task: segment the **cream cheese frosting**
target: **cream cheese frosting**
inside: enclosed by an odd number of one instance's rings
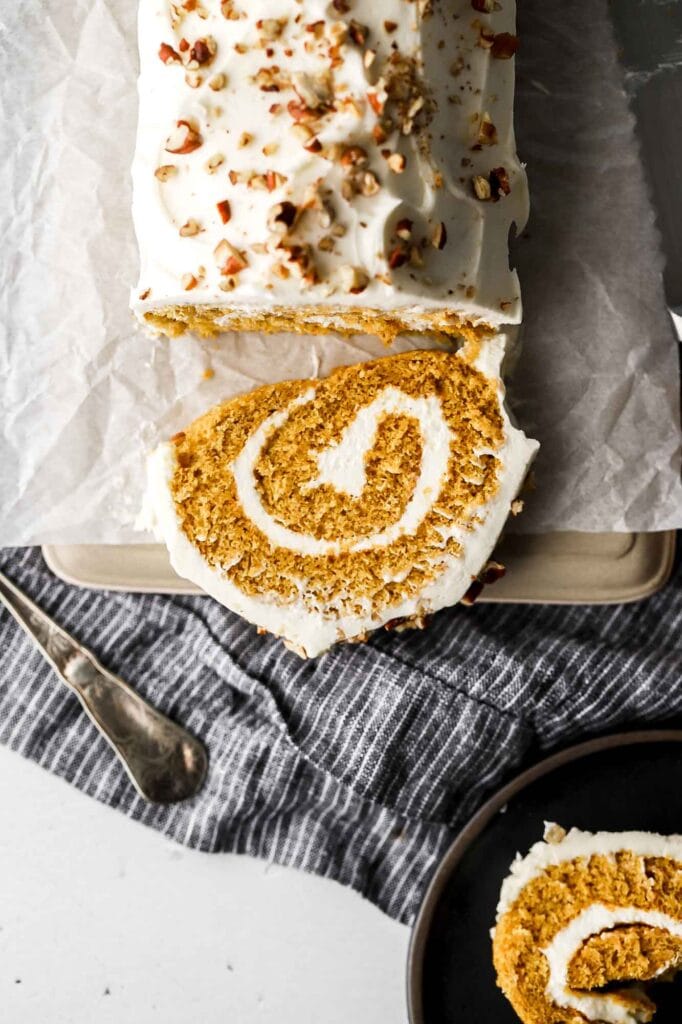
[[[148,458],[145,505],[140,525],[150,529],[168,548],[172,565],[181,576],[191,580],[224,605],[268,631],[284,638],[299,654],[315,657],[340,639],[356,637],[389,621],[426,615],[461,599],[486,563],[520,489],[538,446],[512,424],[504,407],[504,389],[497,372],[504,353],[504,336],[483,345],[474,365],[496,384],[503,427],[503,443],[494,453],[499,466],[497,487],[491,500],[475,509],[475,521],[466,528],[456,521],[442,526],[442,546],[437,557],[444,568],[416,596],[408,597],[379,614],[369,606],[337,614],[322,606],[312,607],[306,597],[304,580],[296,600],[281,601],[271,594],[246,594],[221,570],[209,564],[183,531],[171,485],[177,465],[174,445],[162,443]],[[372,551],[414,531],[439,499],[440,491],[456,441],[435,400],[413,398],[390,386],[372,403],[360,408],[338,442],[317,455],[318,477],[311,486],[325,483],[355,497],[362,488],[365,456],[371,447],[379,419],[385,414],[403,414],[418,422],[423,444],[420,470],[411,497],[399,520],[379,532],[345,544],[345,551]],[[264,507],[254,483],[254,466],[267,437],[291,415],[294,408],[312,400],[306,391],[284,409],[275,413],[250,435],[230,469],[243,511],[273,547],[284,547],[302,554],[333,555],[341,549],[339,542],[319,539],[305,532],[305,523],[296,531],[284,527]],[[450,537],[458,543],[459,554],[444,554]]]
[[[543,951],[549,967],[549,979],[547,985],[547,994],[550,1000],[558,1006],[571,1008],[581,1013],[590,1021],[598,1021],[604,1024],[637,1024],[642,1019],[637,1009],[619,1002],[607,993],[591,992],[577,992],[571,989],[568,982],[568,973],[570,962],[586,940],[592,936],[625,925],[639,925],[659,929],[682,939],[682,918],[676,919],[667,914],[656,911],[648,911],[638,907],[608,907],[602,904],[593,904],[571,920],[569,924],[555,935],[551,942]],[[659,973],[663,973],[678,962],[675,956],[672,961],[664,966]]]
[[[324,306],[403,310],[418,328],[420,312],[447,307],[463,310],[472,321],[494,326],[521,320],[518,279],[508,264],[508,235],[513,224],[519,232],[528,218],[526,175],[517,158],[513,126],[515,2],[479,0],[264,0],[185,0],[141,0],[139,8],[139,125],[133,171],[133,212],[140,253],[140,277],[130,303],[138,316],[176,304],[233,307],[247,313],[274,307],[310,307],[310,322],[326,323]]]

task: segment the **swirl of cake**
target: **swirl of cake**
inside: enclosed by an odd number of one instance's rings
[[[518,857],[502,887],[493,937],[493,956],[499,985],[524,1024],[584,1024],[585,1020],[613,1024],[636,1024],[652,1020],[656,1007],[644,990],[647,982],[670,979],[682,966],[682,835],[665,836],[642,832],[590,833],[574,829],[567,833],[555,824],[547,827],[545,841],[535,844],[525,858]]]
[[[301,656],[316,656],[338,640],[364,638],[369,631],[386,624],[421,623],[429,613],[463,598],[483,570],[538,446],[510,423],[503,404],[503,390],[498,371],[505,345],[502,338],[487,343],[479,352],[417,351],[337,370],[326,379],[289,381],[263,387],[218,405],[153,452],[149,458],[145,521],[166,544],[176,571],[264,630],[283,637]]]

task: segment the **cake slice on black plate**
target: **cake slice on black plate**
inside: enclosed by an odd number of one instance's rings
[[[556,825],[547,827],[545,842],[536,843],[525,857],[518,857],[502,887],[493,937],[493,951],[498,983],[524,1024],[584,1024],[585,1020],[607,1024],[635,1024],[652,1020],[656,1007],[645,991],[646,982],[669,979],[682,968],[682,835],[665,836],[643,832],[584,832],[574,829],[567,833]]]

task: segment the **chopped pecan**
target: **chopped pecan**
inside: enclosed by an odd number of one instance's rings
[[[493,200],[497,200],[503,195],[507,195],[511,192],[511,187],[506,169],[503,167],[497,167],[490,171],[490,183]]]
[[[217,73],[211,77],[208,83],[209,87],[212,91],[219,91],[225,87],[227,80],[225,73]]]
[[[221,274],[227,276],[238,274],[248,266],[248,262],[244,254],[231,245],[226,239],[222,239],[218,244],[214,250],[214,258]]]
[[[191,47],[189,54],[189,66],[195,65],[202,66],[210,63],[214,57],[217,51],[217,47],[212,37],[198,38]]]
[[[216,206],[223,225],[229,222],[231,218],[231,208],[229,200],[225,199],[218,202]]]
[[[331,77],[328,73],[311,74],[304,72],[295,72],[292,76],[293,87],[303,104],[312,111],[321,112],[330,109],[330,105],[333,98],[333,91]]]
[[[256,27],[263,35],[266,40],[274,41],[280,37],[287,22],[286,18],[268,18],[264,19],[259,19],[256,23]]]
[[[491,48],[491,54],[494,59],[510,59],[518,51],[519,41],[518,37],[509,33],[498,33],[493,37]]]
[[[491,560],[487,564],[479,576],[484,585],[489,585],[497,581],[505,576],[506,572],[505,566],[500,563]]]
[[[204,166],[205,170],[210,174],[213,174],[224,162],[224,157],[221,153],[216,153],[207,160]]]
[[[224,17],[229,20],[237,20],[242,17],[241,12],[235,7],[235,0],[221,0],[221,12]]]
[[[380,189],[380,184],[376,175],[371,171],[365,171],[362,175],[360,185],[360,190],[363,196],[368,197],[376,195]]]
[[[376,92],[371,91],[367,93],[367,98],[370,105],[376,114],[380,117],[383,112],[385,107],[385,100]]]
[[[169,178],[177,173],[177,166],[170,164],[162,165],[156,168],[154,174],[157,179],[163,182],[167,181]]]
[[[394,270],[406,264],[409,257],[408,251],[402,246],[398,245],[393,248],[389,254],[388,259],[388,264],[390,269]]]
[[[350,265],[344,265],[339,268],[338,275],[340,284],[344,291],[351,294],[359,294],[365,290],[369,283],[369,276],[363,268]]]
[[[181,55],[169,44],[162,42],[158,51],[158,55],[162,62],[167,65],[175,63],[181,63]]]
[[[477,198],[482,201],[489,201],[492,196],[489,178],[482,175],[474,175],[472,178],[472,183],[474,192]]]
[[[369,33],[369,28],[353,19],[349,22],[349,27],[348,29],[350,37],[355,44],[359,46],[363,46],[366,44]]]
[[[287,110],[295,123],[304,122],[309,122],[317,119],[318,113],[304,104],[295,100],[290,100],[287,105]]]
[[[191,237],[197,235],[201,230],[200,224],[194,219],[189,219],[179,230],[180,237]]]
[[[189,122],[185,120],[181,120],[176,123],[176,128],[166,142],[165,148],[167,152],[178,154],[187,154],[192,152],[201,146],[203,142],[203,138],[196,128]]]
[[[284,201],[275,205],[271,210],[269,214],[267,223],[270,230],[277,234],[286,235],[294,225],[297,219],[299,211],[295,204],[289,201]]]
[[[287,88],[289,84],[289,80],[281,73],[279,66],[273,65],[260,68],[256,73],[254,80],[260,89],[265,92],[280,92],[283,88]]]
[[[431,236],[431,243],[436,249],[443,250],[447,242],[447,231],[444,223],[440,222],[435,227]]]
[[[397,222],[395,226],[395,234],[400,238],[404,240],[408,240],[412,237],[413,221],[408,218],[403,218]]]
[[[499,563],[490,561],[472,582],[468,590],[461,599],[461,603],[469,606],[473,605],[482,592],[485,586],[494,583],[505,575],[506,571],[505,567]]]
[[[343,167],[367,167],[369,158],[366,150],[359,146],[348,146],[343,149],[340,158],[340,162]]]
[[[497,144],[498,139],[496,126],[492,121],[488,113],[484,112],[481,117],[479,125],[478,136],[478,146],[489,146]]]

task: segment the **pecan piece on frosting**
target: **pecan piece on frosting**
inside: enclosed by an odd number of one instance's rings
[[[270,231],[276,234],[284,236],[295,225],[299,212],[295,204],[286,200],[274,205],[268,216],[267,225]]]
[[[229,200],[225,199],[218,202],[216,206],[223,225],[229,222],[231,218],[231,208]]]
[[[510,194],[511,187],[506,169],[502,166],[491,170],[488,176],[480,175],[474,175],[472,179],[473,190],[476,196],[479,200],[497,202],[502,196]]]
[[[248,262],[244,254],[238,250],[226,239],[222,239],[214,249],[214,257],[221,275],[228,276],[238,274],[248,266]]]
[[[154,174],[157,179],[164,182],[177,173],[177,167],[172,164],[164,164],[166,165],[161,165],[155,169]]]
[[[195,68],[209,64],[213,59],[217,51],[217,45],[211,36],[197,39],[191,47],[190,46],[188,67]]]
[[[359,294],[365,290],[369,283],[369,276],[363,268],[350,265],[344,265],[340,267],[338,272],[339,282],[344,291],[351,294]]]
[[[434,247],[439,250],[443,250],[447,242],[447,233],[445,225],[443,222],[439,222],[434,229],[431,238],[431,242]]]
[[[519,43],[518,37],[509,33],[497,33],[492,40],[492,44],[490,48],[492,57],[496,59],[509,59],[514,56],[518,49]]]
[[[162,62],[167,65],[175,63],[181,63],[181,55],[169,44],[162,42],[159,49],[158,54],[159,57]]]
[[[201,146],[203,142],[203,138],[196,128],[189,122],[185,120],[179,120],[176,124],[176,128],[166,141],[165,150],[175,154],[187,154],[192,152]]]

